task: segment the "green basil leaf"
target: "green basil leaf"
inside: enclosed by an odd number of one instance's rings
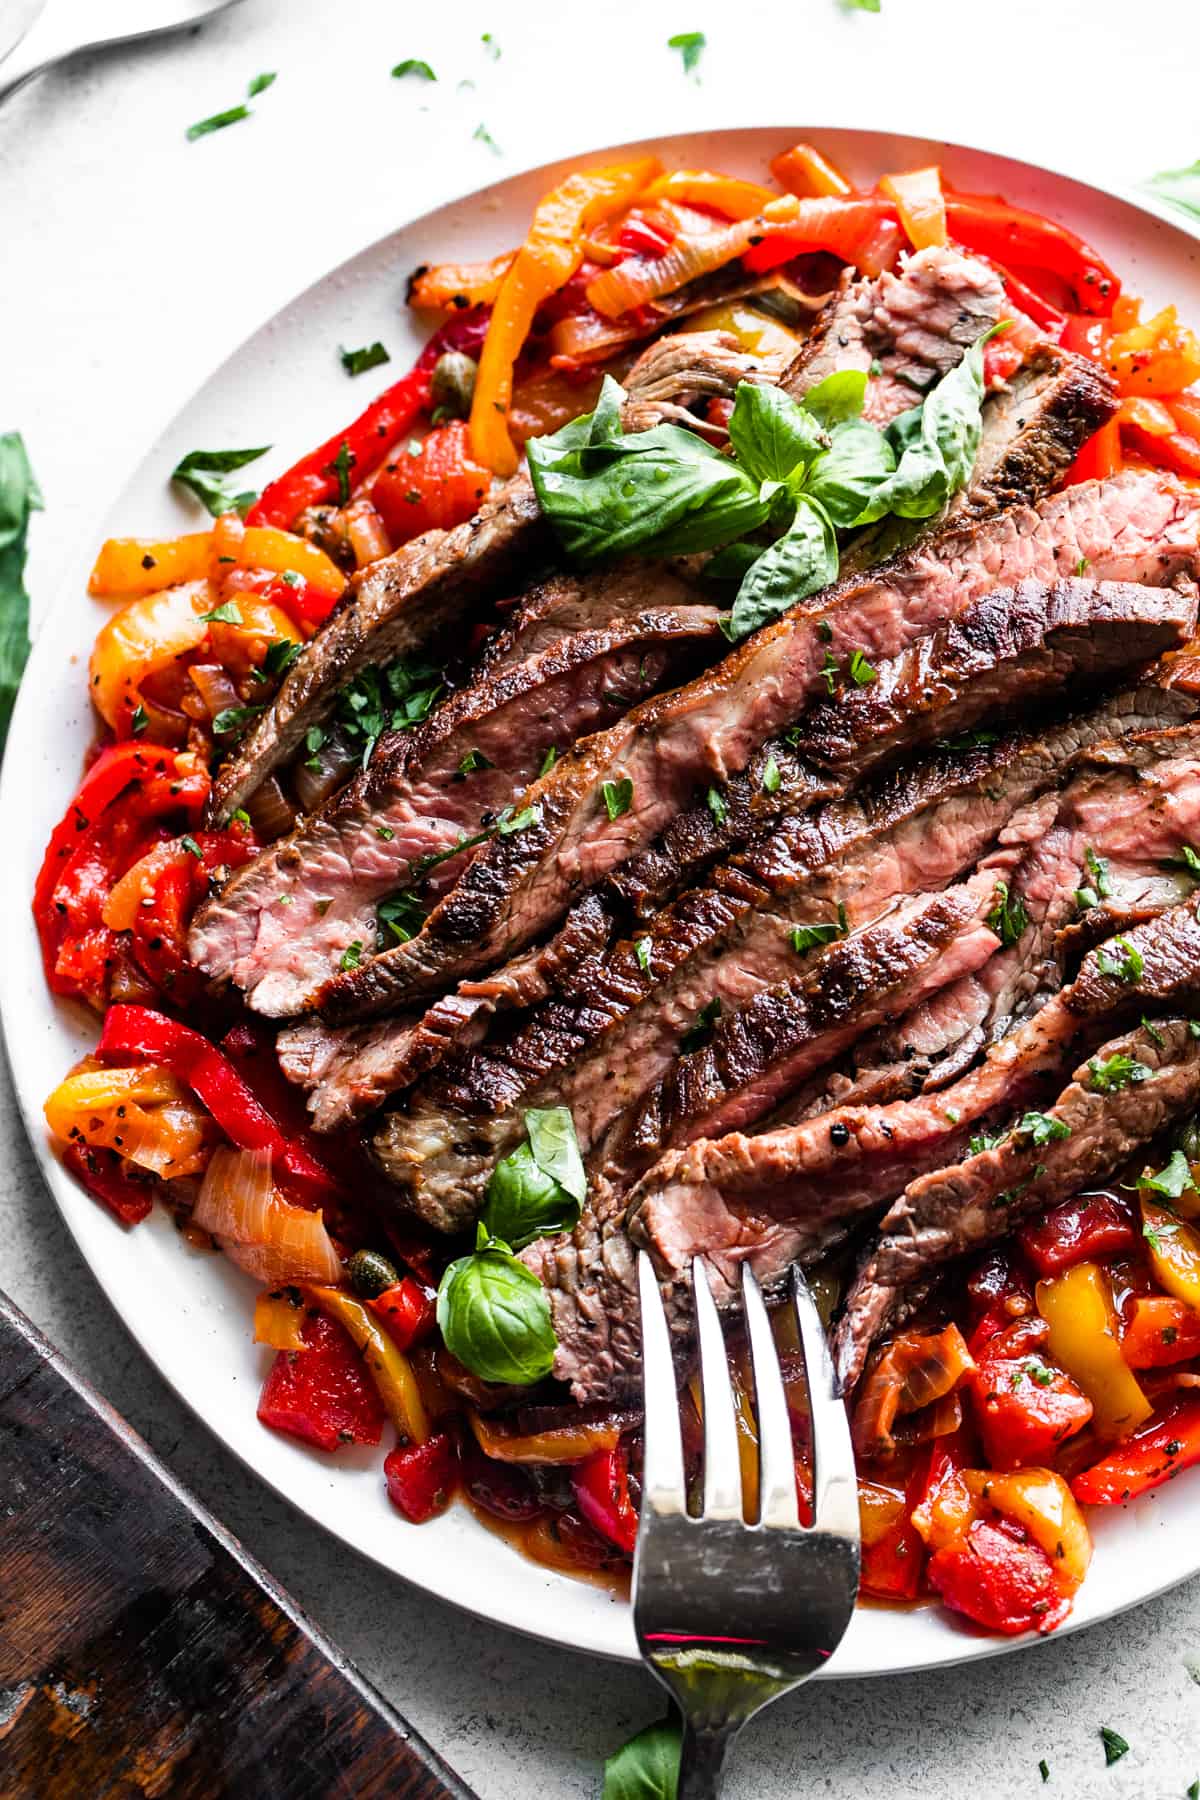
[[[799,469],[805,469],[829,448],[830,438],[803,407],[777,387],[739,382],[729,423],[730,441],[740,466],[760,482],[784,482]]]
[[[678,1726],[669,1719],[646,1727],[605,1762],[602,1800],[677,1800],[681,1750],[681,1734]]]
[[[971,346],[958,364],[939,380],[920,406],[892,423],[885,435],[898,460],[894,473],[881,483],[856,523],[865,525],[890,513],[906,519],[931,517],[970,478],[982,433],[983,348],[990,331]]]
[[[700,31],[676,33],[668,39],[668,47],[679,50],[682,55],[684,74],[691,74],[697,66],[701,55],[706,45],[706,35]]]
[[[504,1249],[492,1246],[456,1260],[447,1268],[438,1289],[437,1322],[449,1352],[483,1380],[514,1385],[531,1385],[551,1372],[557,1343],[552,1323],[548,1294],[531,1271]]]
[[[577,1141],[572,1114],[568,1108],[562,1106],[546,1109],[531,1109],[525,1112],[525,1124],[534,1160],[539,1168],[558,1183],[573,1200],[582,1204],[587,1190],[587,1181]]]
[[[541,1237],[572,1229],[579,1219],[580,1206],[557,1180],[538,1164],[530,1144],[526,1142],[496,1164],[489,1181],[482,1218],[489,1237],[502,1240],[518,1251]]]
[[[437,78],[430,64],[423,59],[415,58],[406,58],[392,68],[391,72],[392,78],[402,78],[413,74],[424,80],[435,82]]]
[[[1149,191],[1178,209],[1200,219],[1200,160],[1187,167],[1160,172],[1143,184]]]
[[[17,692],[31,646],[28,633],[29,599],[24,580],[30,513],[42,508],[42,499],[21,434],[13,432],[0,435],[0,752],[6,739]]]
[[[190,142],[251,117],[251,110],[243,104],[239,104],[195,123],[188,128],[185,134],[186,139]]]
[[[390,362],[390,356],[382,342],[376,340],[369,345],[358,349],[348,349],[339,345],[339,354],[342,365],[348,375],[356,376],[373,368]]]
[[[874,496],[896,469],[896,456],[886,437],[873,426],[860,420],[850,420],[835,427],[831,434],[831,448],[814,465],[804,485],[804,491],[820,502],[838,529],[847,529],[857,522],[872,503]]]
[[[426,917],[425,909],[411,892],[402,891],[378,903],[376,916],[379,933],[385,945],[405,943],[419,933]]]
[[[839,564],[838,547],[832,523],[821,503],[801,495],[794,520],[784,535],[758,557],[742,581],[732,611],[730,635],[736,640],[759,628],[804,598],[826,586],[836,578]]]
[[[830,429],[839,424],[859,419],[864,407],[868,378],[866,371],[848,369],[831,374],[805,393],[802,406],[823,428]]]
[[[242,450],[194,451],[184,456],[172,472],[171,478],[190,491],[215,518],[230,510],[244,514],[257,496],[252,492],[229,494],[219,477],[235,471],[266,454],[270,445]]]
[[[1192,1179],[1190,1165],[1182,1150],[1176,1149],[1167,1164],[1156,1173],[1144,1174],[1139,1184],[1170,1199],[1179,1199],[1186,1190],[1193,1189],[1195,1185]]]
[[[265,91],[273,85],[277,78],[277,72],[263,72],[253,77],[248,86],[248,97],[253,98]]]
[[[760,543],[738,542],[725,546],[708,559],[701,572],[704,580],[719,583],[735,582],[739,584],[753,563],[762,552],[763,547]]]

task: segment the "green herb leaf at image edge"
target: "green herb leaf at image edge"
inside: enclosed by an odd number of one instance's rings
[[[449,1352],[481,1379],[504,1384],[530,1386],[551,1372],[557,1343],[551,1319],[549,1297],[536,1276],[503,1246],[489,1241],[481,1226],[481,1246],[474,1254],[460,1258],[449,1265],[438,1288],[437,1323]]]
[[[605,1762],[602,1800],[677,1800],[682,1741],[679,1726],[669,1719],[647,1727],[630,1740]]]
[[[277,78],[277,72],[264,72],[252,78],[248,86],[248,97],[253,98],[264,92],[273,85]]]
[[[1187,167],[1161,172],[1149,178],[1143,185],[1146,190],[1176,208],[1195,218],[1200,218],[1200,160]]]
[[[587,1192],[587,1180],[577,1140],[572,1114],[568,1108],[560,1106],[546,1109],[529,1109],[524,1116],[532,1155],[539,1168],[558,1183],[573,1200],[581,1204]]]
[[[186,129],[186,140],[191,142],[253,116],[250,110],[245,104],[240,104],[195,123]]]
[[[572,1229],[579,1220],[580,1206],[557,1180],[538,1164],[530,1144],[525,1142],[495,1165],[489,1180],[482,1219],[489,1238],[505,1242],[517,1252],[539,1238]]]
[[[436,82],[437,78],[431,66],[426,60],[418,58],[405,58],[391,69],[391,77],[399,79],[412,75],[430,82]]]
[[[257,496],[253,491],[230,495],[220,478],[241,468],[263,456],[272,446],[263,446],[249,449],[208,451],[196,450],[185,455],[172,472],[171,478],[194,495],[214,518],[232,510],[244,515]]]
[[[677,50],[681,53],[685,75],[693,73],[706,46],[706,35],[700,31],[675,33],[668,40],[668,47]]]
[[[24,580],[30,513],[42,509],[42,498],[20,433],[0,433],[0,753],[6,740],[18,688],[30,652],[29,625],[29,599]]]

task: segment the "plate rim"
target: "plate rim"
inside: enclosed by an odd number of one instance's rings
[[[521,162],[497,182],[464,187],[459,180],[436,192],[430,204],[314,275],[225,351],[187,395],[166,411],[136,460],[131,460],[112,484],[97,484],[105,500],[90,513],[98,528],[141,474],[174,424],[279,319],[298,310],[330,281],[360,262],[379,257],[393,239],[485,194],[506,194],[531,176],[588,159],[667,145],[677,138],[723,140],[742,134],[780,142],[797,135],[817,138],[829,132],[870,141],[891,137],[924,147],[935,141],[944,153],[993,158],[1089,192],[1101,202],[1116,201],[1193,244],[1200,243],[1200,226],[1154,193],[1129,185],[1107,186],[1053,164],[1029,160],[989,141],[932,140],[885,118],[868,126],[827,119],[820,123],[774,125],[722,116],[721,122],[702,125],[678,116],[655,134],[582,147],[553,143],[551,155]],[[428,1577],[405,1571],[353,1538],[337,1521],[335,1507],[323,1512],[291,1495],[279,1474],[269,1469],[178,1382],[156,1351],[154,1335],[119,1304],[105,1267],[89,1250],[87,1221],[96,1209],[65,1172],[42,1126],[41,1096],[31,1094],[21,1076],[18,1049],[22,1003],[18,988],[23,959],[10,953],[0,963],[0,1023],[22,1125],[63,1223],[115,1317],[175,1396],[218,1441],[297,1513],[417,1592],[427,1594],[471,1616],[551,1646],[634,1665],[639,1659],[627,1608],[622,1642],[565,1639],[550,1627],[497,1609],[435,1572]],[[40,614],[36,636],[10,726],[10,745],[36,738],[36,675],[54,660],[54,622],[67,618],[75,598],[71,583],[97,537],[95,528],[86,539],[82,528],[64,544],[45,575],[53,597]],[[1052,1640],[1030,1635],[1009,1639],[984,1636],[958,1626],[951,1615],[937,1614],[945,1639],[937,1652],[868,1667],[843,1667],[840,1655],[821,1674],[821,1679],[884,1678],[947,1667],[1010,1653]],[[1091,1612],[1084,1602],[1052,1637],[1057,1640],[1150,1600],[1200,1572],[1200,1543],[1192,1563]],[[23,885],[5,896],[5,919],[21,928],[20,939],[41,966]],[[17,810],[18,757],[9,753],[0,772],[0,829]],[[56,1018],[79,1018],[79,1009],[46,993]],[[580,1586],[567,1576],[546,1583],[551,1596],[561,1581]],[[540,1577],[551,1573],[528,1562],[525,1568]],[[259,1426],[254,1443],[269,1435]]]

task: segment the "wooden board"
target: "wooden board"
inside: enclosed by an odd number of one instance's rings
[[[232,1536],[179,1484],[124,1421],[72,1371],[23,1316],[0,1294],[0,1795],[5,1800],[118,1800],[143,1795],[158,1800],[313,1800],[340,1795],[355,1800],[474,1800],[474,1796],[371,1687]]]

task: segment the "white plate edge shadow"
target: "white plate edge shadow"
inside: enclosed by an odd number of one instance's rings
[[[80,664],[62,651],[78,637],[83,656],[101,619],[85,596],[86,571],[105,527],[99,523],[93,538],[62,557],[59,598],[46,610],[16,707],[0,784],[0,825],[17,849],[17,871],[4,893],[6,955],[0,968],[0,1017],[24,1124],[53,1197],[85,1261],[137,1345],[201,1422],[292,1506],[358,1552],[418,1588],[479,1617],[562,1647],[627,1661],[637,1660],[629,1612],[600,1590],[542,1570],[519,1556],[460,1507],[420,1530],[403,1525],[383,1496],[379,1450],[329,1462],[258,1425],[243,1378],[256,1379],[262,1353],[252,1353],[212,1385],[209,1365],[188,1333],[205,1333],[228,1353],[223,1315],[232,1308],[248,1347],[250,1282],[221,1259],[191,1256],[161,1210],[128,1237],[65,1175],[48,1142],[40,1109],[52,1083],[95,1037],[94,1022],[55,1001],[44,987],[29,905],[32,882],[51,825],[68,801],[90,716]],[[166,493],[166,440],[227,384],[245,358],[270,357],[270,339],[280,327],[304,332],[303,320],[362,272],[394,254],[393,285],[409,265],[399,242],[412,233],[455,228],[464,208],[484,197],[488,214],[565,162],[669,144],[732,144],[711,159],[737,165],[800,136],[845,140],[863,162],[882,169],[881,150],[924,160],[932,147],[954,158],[1005,163],[1004,187],[1019,198],[1046,181],[1093,206],[1127,208],[1168,247],[1200,266],[1197,236],[1161,205],[978,146],[933,144],[909,133],[836,124],[776,127],[733,124],[566,152],[507,176],[496,187],[465,192],[393,230],[319,277],[241,343],[174,414],[103,515],[111,526],[143,535],[154,527],[188,529],[180,508]],[[1054,1640],[1150,1598],[1200,1570],[1200,1545],[1188,1545],[1183,1482],[1099,1523],[1097,1563],[1069,1622],[1051,1640],[977,1637],[939,1610],[861,1610],[827,1677],[886,1675],[942,1667]],[[289,456],[328,433],[330,421],[287,432]],[[329,387],[347,399],[341,417],[365,404],[374,391]],[[1166,1530],[1183,1554],[1135,1541]],[[325,378],[315,370],[311,386],[323,410]],[[1127,244],[1116,254],[1124,268],[1137,259]],[[38,707],[59,690],[63,706]],[[1190,281],[1200,303],[1199,266]],[[41,764],[46,785],[28,774]]]

